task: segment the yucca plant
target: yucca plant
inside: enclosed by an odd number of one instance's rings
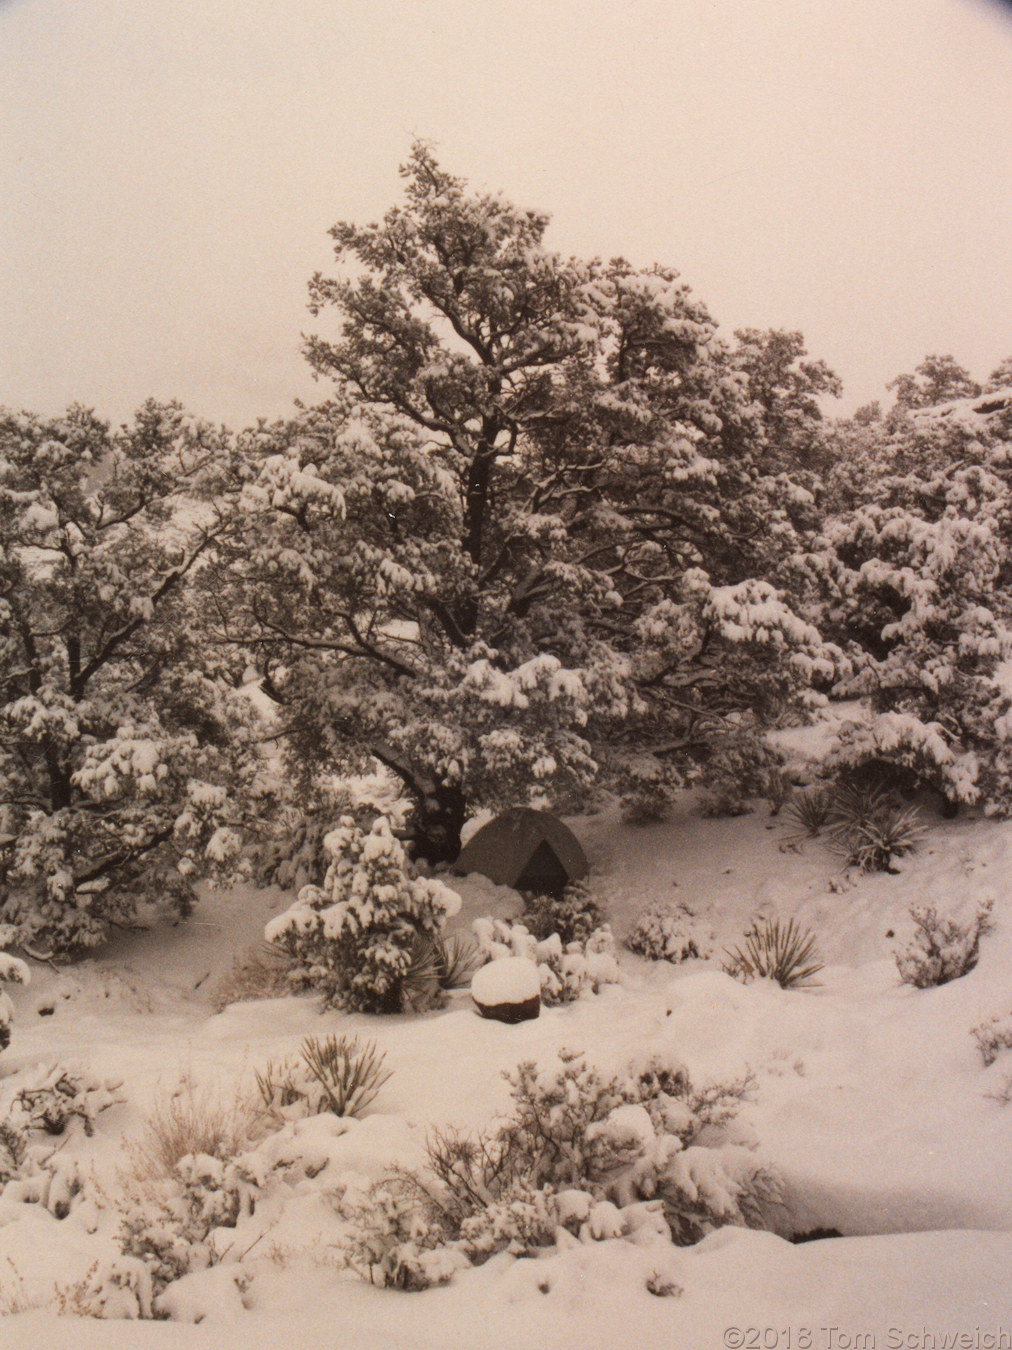
[[[842,786],[834,793],[829,822],[832,833],[831,847],[845,858],[847,865],[867,871],[893,872],[892,859],[914,851],[925,833],[914,808],[903,807],[896,793],[880,786]]]
[[[449,938],[439,935],[432,941],[432,949],[436,967],[436,978],[440,988],[447,991],[467,987],[476,971],[484,962],[484,957],[475,944],[459,934],[453,934]]]
[[[863,826],[898,808],[902,802],[896,792],[879,784],[839,783],[831,790],[828,817],[828,823],[833,829],[842,830]]]
[[[340,1116],[357,1116],[368,1106],[392,1075],[382,1067],[386,1054],[378,1050],[374,1041],[360,1042],[358,1037],[307,1037],[300,1048],[299,1059],[289,1059],[276,1065],[271,1063],[262,1071],[255,1071],[255,1078],[265,1112],[270,1116],[285,1116],[287,1108],[298,1108],[298,1115],[316,1115],[328,1111]]]
[[[729,959],[722,965],[725,972],[746,983],[759,978],[772,978],[784,989],[808,988],[817,983],[813,978],[823,967],[823,962],[812,959],[815,952],[815,934],[810,930],[802,930],[792,917],[783,925],[779,918],[766,917],[761,925],[757,919],[744,936],[744,948],[724,949]]]
[[[798,828],[792,837],[801,840],[817,836],[828,823],[833,805],[833,794],[830,789],[823,787],[815,787],[795,794],[787,804],[784,813],[785,819]]]
[[[848,866],[856,867],[863,871],[895,872],[892,862],[896,858],[914,852],[924,835],[924,830],[913,808],[891,810],[882,816],[840,831],[833,841],[833,848],[845,857]]]

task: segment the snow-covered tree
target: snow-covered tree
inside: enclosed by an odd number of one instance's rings
[[[178,407],[148,403],[129,426],[115,432],[79,407],[52,421],[14,412],[0,414],[0,835],[0,921],[11,926],[15,940],[49,953],[69,953],[101,941],[110,922],[130,921],[139,903],[158,901],[185,912],[191,902],[191,881],[213,863],[226,863],[238,840],[225,823],[232,795],[250,772],[248,718],[203,658],[187,606],[186,585],[228,520],[217,502],[230,464],[223,434],[188,418]]]
[[[314,369],[337,384],[334,400],[282,426],[262,427],[247,437],[243,452],[258,468],[245,493],[247,537],[223,562],[217,592],[219,634],[259,660],[295,767],[329,773],[379,759],[397,774],[416,803],[419,849],[431,858],[454,857],[468,805],[579,797],[596,780],[662,797],[733,745],[758,747],[757,729],[780,708],[818,658],[818,636],[764,579],[772,562],[799,546],[793,514],[811,509],[812,494],[769,458],[762,402],[749,391],[749,359],[720,342],[707,311],[669,269],[560,258],[543,244],[548,217],[469,190],[418,144],[404,170],[406,201],[374,225],[334,227],[337,253],[351,275],[312,282],[313,312],[338,311],[337,333],[308,340]],[[825,377],[815,369],[802,394]]]
[[[896,391],[896,404],[899,409],[910,410],[934,407],[949,401],[974,397],[981,392],[981,387],[951,355],[928,355],[916,368],[914,374],[901,374],[886,387]]]
[[[979,800],[993,812],[1012,812],[1012,682],[1008,663],[1012,653],[1012,496],[1012,388],[982,394],[977,393],[925,409],[911,399],[888,418],[845,429],[849,453],[839,460],[830,494],[836,508],[800,566],[818,598],[810,614],[828,635],[849,651],[854,667],[837,692],[868,697],[873,720],[851,728],[838,753],[843,764],[892,764],[907,780],[934,785],[950,806]]]
[[[416,876],[387,819],[378,817],[369,831],[364,831],[347,816],[323,843],[331,861],[322,886],[306,885],[294,905],[267,925],[265,938],[288,953],[304,982],[324,995],[328,1005],[373,1013],[390,1013],[404,1011],[404,987],[419,939],[434,938],[460,907],[460,897],[438,880]]]
[[[731,357],[734,367],[745,375],[753,414],[748,452],[758,458],[760,436],[765,445],[761,462],[794,472],[800,469],[817,470],[824,467],[828,458],[821,400],[842,395],[842,383],[822,360],[808,360],[803,334],[795,331],[746,329],[736,331]]]

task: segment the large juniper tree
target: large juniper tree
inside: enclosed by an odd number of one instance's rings
[[[769,451],[777,394],[764,401],[750,388],[750,356],[723,345],[706,310],[669,269],[560,258],[545,247],[546,216],[470,190],[418,144],[403,171],[407,199],[374,225],[338,224],[332,232],[344,276],[312,280],[311,309],[337,327],[308,341],[308,356],[319,376],[334,381],[334,398],[287,424],[261,428],[247,437],[246,539],[223,563],[216,595],[218,637],[255,657],[280,708],[278,734],[307,778],[379,759],[397,774],[417,804],[418,849],[432,858],[453,857],[467,807],[537,797],[574,799],[596,780],[659,798],[706,767],[732,769],[744,788],[760,754],[758,734],[811,669],[818,639],[763,579],[776,559],[797,546],[795,520],[811,510],[812,496]],[[823,377],[800,375],[802,395]],[[782,356],[786,368],[803,352],[797,345]]]

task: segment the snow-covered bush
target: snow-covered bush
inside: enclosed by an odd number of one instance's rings
[[[159,1316],[156,1297],[171,1283],[194,1271],[202,1270],[219,1262],[234,1239],[233,1231],[240,1217],[251,1214],[259,1191],[256,1183],[236,1159],[226,1161],[203,1154],[187,1155],[178,1162],[171,1177],[155,1182],[128,1184],[120,1198],[121,1222],[119,1241],[123,1257],[140,1263],[147,1273],[148,1310],[134,1315]],[[96,1284],[100,1287],[117,1280],[116,1271],[125,1268],[119,1265],[102,1272]]]
[[[626,945],[633,951],[651,960],[663,960],[676,963],[692,958],[705,958],[710,954],[713,933],[709,926],[701,922],[690,907],[682,903],[654,900],[642,910],[626,939]]]
[[[722,1141],[721,1134],[750,1087],[746,1081],[694,1091],[683,1068],[652,1062],[609,1077],[587,1065],[584,1055],[563,1051],[557,1068],[542,1072],[532,1063],[521,1064],[509,1077],[513,1093],[513,1111],[495,1127],[476,1135],[446,1130],[429,1137],[427,1169],[390,1176],[344,1210],[352,1223],[348,1262],[371,1282],[420,1289],[449,1278],[462,1263],[480,1263],[499,1250],[528,1256],[555,1243],[564,1232],[584,1242],[628,1236],[647,1225],[677,1244],[689,1244],[721,1225],[772,1226],[779,1193],[776,1180],[746,1148]]]
[[[996,1014],[986,1019],[973,1028],[971,1033],[975,1039],[985,1067],[990,1067],[995,1061],[1003,1050],[1012,1049],[1012,1008],[1008,1013],[1003,1016]]]
[[[487,960],[494,960],[509,957],[521,957],[535,962],[540,976],[542,1002],[548,1005],[575,1000],[585,993],[597,993],[601,985],[617,983],[619,979],[614,940],[609,927],[605,925],[595,930],[583,941],[575,941],[565,945],[556,932],[539,942],[522,923],[511,924],[502,920],[486,917],[474,921],[472,926],[480,951]]]
[[[452,1246],[453,1228],[414,1177],[395,1175],[343,1198],[341,1208],[351,1227],[344,1245],[344,1256],[350,1268],[371,1284],[407,1291],[419,1291],[448,1281],[456,1271],[469,1265],[466,1257]]]
[[[30,972],[26,963],[0,950],[0,983],[17,983],[26,984],[30,982]],[[5,991],[0,988],[0,1052],[10,1044],[14,1009],[12,1001]]]
[[[7,1121],[0,1121],[0,1193],[5,1201],[42,1206],[58,1220],[66,1219],[85,1186],[85,1178],[78,1163],[61,1155],[57,1147],[45,1146],[26,1129],[12,1125]]]
[[[367,833],[348,816],[323,841],[331,860],[322,886],[304,886],[296,903],[266,927],[265,938],[292,958],[298,976],[304,985],[322,993],[327,1005],[368,1012],[400,1012],[404,1005],[404,983],[418,936],[435,937],[460,905],[460,897],[438,880],[416,876],[386,817],[379,817]]]
[[[574,942],[586,942],[602,924],[603,916],[587,882],[576,881],[568,883],[560,896],[536,895],[525,897],[525,909],[519,921],[540,941],[557,933],[564,945]]]
[[[740,716],[733,729],[715,738],[714,746],[706,764],[705,779],[708,790],[701,804],[704,815],[720,818],[735,817],[750,813],[752,799],[765,795],[771,772],[776,768],[776,760],[763,738],[756,720],[746,715]]]
[[[254,1072],[265,1115],[280,1125],[284,1120],[330,1111],[338,1116],[357,1116],[369,1105],[391,1074],[382,1067],[385,1056],[372,1041],[360,1042],[358,1037],[308,1037],[303,1041],[298,1057],[267,1065],[264,1070]]]
[[[10,1080],[11,1090],[16,1086],[7,1113],[8,1120],[14,1119],[30,1130],[40,1131],[52,1136],[62,1135],[72,1120],[81,1120],[85,1135],[94,1134],[95,1122],[101,1112],[125,1100],[120,1093],[123,1080],[112,1078],[100,1079],[82,1069],[64,1067],[57,1065],[39,1066]]]
[[[52,1137],[63,1135],[72,1121],[80,1121],[85,1135],[93,1135],[98,1114],[125,1099],[119,1095],[120,1079],[101,1080],[81,1069],[68,1069],[57,1066],[34,1066],[4,1079],[0,1093],[0,1189],[7,1200],[43,1205],[57,1218],[65,1218],[83,1186],[82,1175],[77,1163],[61,1154],[61,1145],[51,1143]]]
[[[993,899],[978,903],[972,917],[962,922],[953,915],[940,915],[933,906],[914,906],[909,911],[915,925],[915,932],[911,942],[895,951],[895,958],[902,982],[923,989],[939,986],[966,975],[977,966],[981,938],[994,930],[990,916],[993,906]]]
[[[823,968],[823,963],[812,959],[815,952],[815,934],[810,930],[802,930],[792,917],[784,925],[779,918],[766,917],[760,922],[757,918],[744,936],[744,947],[727,950],[728,959],[723,966],[725,972],[746,983],[759,978],[772,979],[784,989],[797,989],[809,987],[816,982],[813,977]]]

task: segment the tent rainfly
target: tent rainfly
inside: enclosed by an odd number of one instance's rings
[[[583,849],[573,833],[562,821],[550,813],[529,808],[513,808],[504,812],[476,831],[462,850],[452,870],[459,874],[481,873],[496,883],[537,894],[560,896],[567,883],[586,877],[589,867]]]

